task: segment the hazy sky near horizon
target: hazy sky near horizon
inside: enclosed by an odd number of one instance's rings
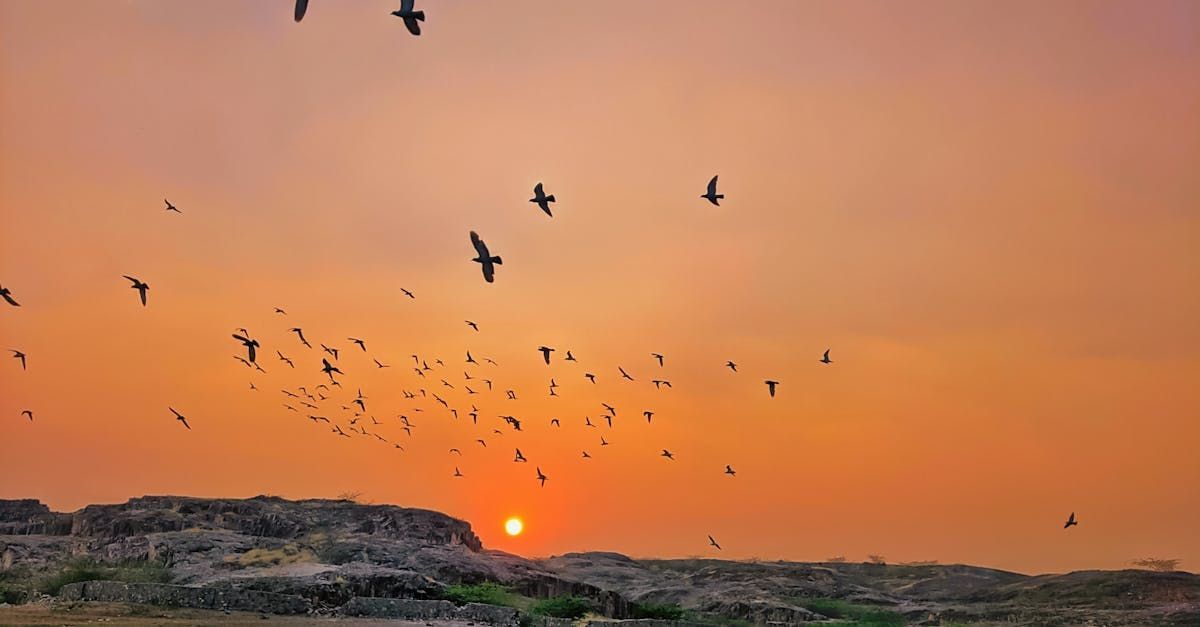
[[[313,1],[302,24],[292,22],[292,2],[0,0],[0,281],[23,305],[0,308],[0,348],[26,351],[30,369],[0,359],[0,498],[38,498],[60,510],[147,494],[324,497],[360,490],[368,500],[439,510],[469,520],[488,546],[527,555],[608,549],[641,556],[709,555],[817,560],[836,555],[970,563],[1024,571],[1117,568],[1138,557],[1182,558],[1186,570],[1200,566],[1200,110],[1200,5],[1187,2],[689,2],[425,1],[424,34],[411,38],[386,1]],[[345,388],[319,412],[347,427],[349,401],[361,387],[378,433],[407,447],[404,453],[359,435],[347,440],[283,408],[280,389],[321,383],[320,360],[286,329],[340,349]],[[484,284],[466,236],[475,229],[504,260],[494,285]],[[233,329],[246,326],[262,343],[263,375],[237,364]],[[559,198],[552,221],[526,200],[538,180]],[[423,387],[443,395],[461,416],[400,396]],[[542,364],[539,344],[572,350],[580,363]],[[463,371],[495,380],[495,392],[467,396]],[[412,353],[448,364],[422,380],[411,371]],[[719,209],[698,198],[714,173],[727,197]],[[583,427],[584,417],[603,425],[601,401],[618,407],[614,429]],[[122,274],[148,281],[150,306],[143,309]],[[508,539],[500,525],[510,514],[525,518],[526,534]],[[465,350],[501,365],[465,366]],[[525,430],[515,434],[497,416],[518,415]],[[168,405],[189,416],[192,432],[172,420]],[[399,429],[402,412],[417,426],[411,438]],[[551,477],[543,490],[533,479],[535,465]],[[772,400],[761,381],[783,382]],[[511,463],[517,445],[531,463]],[[164,196],[185,213],[164,213]],[[1061,529],[1071,510],[1081,525]],[[365,338],[368,354],[345,339]]]

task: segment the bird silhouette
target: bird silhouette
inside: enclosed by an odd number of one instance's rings
[[[21,363],[22,370],[26,370],[26,354],[18,350],[10,349],[13,354],[13,359],[19,359]]]
[[[287,312],[281,308],[275,306],[274,311],[275,313],[281,315],[287,315]]]
[[[257,340],[251,339],[246,335],[233,334],[232,338],[239,340],[247,349],[249,362],[254,363],[256,362],[256,353],[257,349],[260,345]]]
[[[1066,529],[1072,526],[1078,525],[1075,514],[1074,512],[1071,512],[1070,515],[1063,528]]]
[[[381,363],[378,359],[373,359],[374,362],[377,367],[382,369],[383,368],[389,368],[390,366],[386,364]]]
[[[333,357],[335,361],[338,360],[339,349],[333,348],[327,346],[322,343],[320,345],[324,352],[328,353]]]
[[[185,417],[177,411],[169,407],[169,409],[174,415],[176,420],[180,422],[189,430],[191,430],[190,426]]]
[[[292,360],[288,359],[289,358],[283,356],[283,353],[279,352],[280,351],[275,351],[275,355],[279,355],[279,360],[288,365],[294,368],[296,367],[296,364],[292,363]]]
[[[664,385],[669,388],[672,388],[671,382],[667,380],[652,380],[652,382],[655,386],[656,389],[661,389],[660,386]]]
[[[140,300],[143,306],[147,306],[147,293],[149,289],[149,285],[136,278],[126,275],[122,276],[132,283],[131,288],[137,290],[139,293]]]
[[[307,347],[311,349],[312,347],[310,343],[306,339],[301,328],[297,327],[295,328],[291,328],[290,331],[296,334],[302,343]]]
[[[329,363],[327,359],[322,358],[323,367],[322,372],[326,374],[330,379],[332,381],[334,381],[333,373],[344,374],[341,370],[335,367]]]
[[[470,237],[471,241],[476,251],[477,256],[471,260],[480,264],[485,281],[489,283],[494,282],[495,265],[502,265],[501,257],[491,255],[485,243],[476,232],[470,231]]]
[[[554,194],[546,195],[543,190],[543,184],[539,182],[535,185],[534,192],[534,197],[528,200],[537,204],[548,216],[553,217],[549,204],[556,202]]]
[[[584,377],[588,378],[591,383],[594,384],[596,383],[596,377],[594,374],[590,373],[585,373]]]
[[[735,362],[731,361],[727,361],[726,366],[726,367],[730,368],[733,372],[737,372],[737,365]]]
[[[478,325],[474,322],[469,320],[465,320],[466,324],[470,327],[477,332],[479,331]]]
[[[421,35],[420,22],[425,21],[425,16],[424,11],[414,11],[414,0],[401,0],[401,9],[391,12],[392,15],[403,19],[405,25],[412,35],[417,36]]]
[[[294,21],[299,22],[304,18],[307,8],[308,0],[296,0],[294,10]]]
[[[777,381],[767,380],[763,382],[768,386],[770,396],[773,397],[775,396],[776,386],[780,383]]]
[[[544,487],[545,483],[548,478],[547,476],[543,474],[539,467],[536,468],[537,479],[540,483],[540,487]]]
[[[462,455],[462,451],[457,448],[449,448],[449,453],[457,454],[460,456]]]
[[[663,449],[661,454],[659,455],[666,458],[669,460],[674,460],[674,456],[673,455],[669,450],[665,449]]]
[[[545,346],[539,346],[537,350],[543,354],[544,361],[546,365],[550,365],[550,353],[554,352],[556,349]]]
[[[30,422],[34,421],[34,416],[32,411],[30,410],[23,410],[20,415],[23,416],[27,416]]]
[[[415,295],[410,291],[404,288],[400,288],[403,293],[408,297],[411,299],[415,299]]]
[[[183,213],[179,209],[174,206],[168,199],[164,199],[165,206],[165,211],[172,211],[178,213]]]
[[[643,414],[644,416],[647,420],[648,424],[650,423],[654,414],[654,412],[650,411],[644,411]]]
[[[626,379],[630,381],[634,381],[635,379],[625,371],[619,365],[618,370],[619,370],[622,377],[622,378]]]
[[[527,460],[521,452],[518,447],[515,452],[514,462],[527,462]]]
[[[590,459],[591,455],[585,450],[583,451],[582,452],[582,458],[586,459]]]
[[[355,344],[357,344],[363,352],[366,352],[365,344],[364,340],[359,339],[355,338],[348,338],[348,340]]]
[[[552,418],[550,422],[551,425],[557,427],[561,427],[561,424],[558,418]]]
[[[467,363],[478,364],[478,363],[472,356],[469,350],[468,352],[467,350],[465,363]]]
[[[4,287],[0,286],[0,295],[6,302],[12,306],[16,307],[20,307],[20,304],[13,298],[9,289]]]
[[[822,358],[819,360],[821,363],[828,364],[833,363],[829,356],[830,350],[826,349],[823,354]]]
[[[664,363],[664,355],[657,353],[651,353],[652,357],[657,360],[660,367],[663,367]]]
[[[718,176],[714,175],[707,185],[706,193],[699,197],[706,199],[715,206],[719,206],[719,200],[725,198],[725,195],[717,193],[717,186]]]
[[[455,467],[454,475],[452,476],[457,477],[462,477],[464,476],[461,472],[458,467]]]
[[[721,547],[715,540],[711,535],[708,535],[709,544],[719,550],[721,550]]]
[[[725,464],[725,473],[731,477],[736,477],[738,472],[734,470],[733,467],[728,464]]]
[[[566,354],[565,361],[577,361],[570,350],[567,350]]]

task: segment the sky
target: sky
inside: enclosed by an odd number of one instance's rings
[[[388,2],[313,0],[303,23],[293,23],[291,1],[0,0],[0,281],[23,305],[0,308],[0,348],[25,351],[29,370],[0,359],[0,498],[37,498],[61,511],[148,494],[325,498],[358,491],[362,500],[438,510],[470,521],[486,546],[533,557],[590,549],[659,557],[934,560],[1032,572],[1124,567],[1135,557],[1181,558],[1183,569],[1200,569],[1200,176],[1200,7],[1191,2],[656,2],[633,5],[547,0],[419,2],[428,14],[421,37],[410,37]],[[353,414],[342,409],[362,389],[373,436],[342,438],[284,407],[284,390],[321,383],[321,349],[304,349],[288,328],[340,350],[341,389],[318,410],[346,431]],[[475,229],[504,261],[493,284],[484,283],[467,237]],[[261,341],[261,374],[238,363],[237,327]],[[557,197],[552,220],[527,201],[537,181]],[[698,197],[715,173],[727,198],[717,208]],[[152,287],[144,309],[122,275],[138,276]],[[425,388],[459,411],[401,396]],[[507,538],[501,524],[512,515],[525,519],[525,534]],[[411,354],[441,366],[418,378]],[[540,344],[558,349],[550,366],[541,361]],[[499,364],[465,365],[466,351]],[[188,416],[192,431],[173,420],[168,406]],[[611,429],[601,402],[618,408]],[[771,399],[763,380],[782,382]],[[499,415],[522,419],[517,433]]]

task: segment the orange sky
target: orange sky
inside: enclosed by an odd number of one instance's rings
[[[36,497],[62,510],[144,494],[325,497],[358,490],[374,501],[437,509],[470,520],[487,545],[531,556],[600,548],[642,556],[707,555],[706,534],[717,536],[727,557],[937,560],[1033,571],[1120,567],[1135,557],[1181,558],[1191,571],[1200,566],[1200,176],[1200,9],[1191,2],[656,2],[631,5],[553,0],[424,3],[429,16],[420,39],[409,36],[387,2],[314,0],[304,23],[291,22],[291,2],[0,0],[0,280],[24,305],[0,310],[0,346],[29,353],[29,371],[0,360],[0,498]],[[343,350],[345,392],[321,411],[347,425],[340,406],[361,386],[380,434],[406,445],[403,453],[361,436],[346,441],[282,408],[280,388],[320,383],[320,358],[285,331],[292,326]],[[470,369],[497,382],[492,395],[443,390],[463,418],[403,399],[400,390],[462,383],[464,350],[502,364]],[[474,228],[504,260],[495,285],[483,283],[466,236]],[[233,361],[235,327],[247,327],[263,344],[265,376]],[[619,408],[605,450],[583,417],[600,422],[602,401]],[[526,201],[538,180],[559,198],[552,221]],[[413,352],[449,365],[422,383],[408,367]],[[573,350],[580,364],[541,364],[538,344]],[[697,197],[715,172],[728,199],[717,209]],[[150,308],[142,309],[122,273],[150,283]],[[526,518],[526,534],[509,540],[500,527],[509,514]],[[523,418],[525,431],[504,430],[501,413]],[[192,432],[172,421],[167,405],[189,415]],[[782,380],[778,398],[768,399],[762,379]],[[418,425],[410,439],[398,427],[399,412]],[[482,409],[479,428],[464,417],[472,401]],[[1082,524],[1064,533],[1061,521],[1074,509]],[[293,372],[273,357],[277,348],[297,362]],[[657,393],[648,380],[663,376],[675,386]],[[544,490],[532,478],[537,465],[551,477]],[[366,338],[369,355],[351,346],[346,336]],[[560,383],[560,398],[545,397],[549,377]],[[185,213],[164,213],[164,195]],[[517,445],[531,463],[511,463]],[[661,372],[648,353],[668,355]],[[619,382],[618,364],[638,379]],[[816,363],[828,346],[836,363]]]

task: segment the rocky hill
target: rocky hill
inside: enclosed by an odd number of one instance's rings
[[[137,498],[120,505],[92,505],[73,513],[56,513],[35,500],[0,501],[0,600],[18,604],[50,594],[74,601],[121,602],[286,614],[306,613],[458,619],[497,624],[528,622],[517,610],[463,604],[463,590],[501,590],[501,604],[527,610],[540,599],[580,598],[598,615],[616,619],[663,614],[709,624],[799,624],[837,619],[869,624],[1018,623],[1027,624],[1200,625],[1200,577],[1191,574],[1138,571],[1093,571],[1034,576],[961,565],[902,566],[842,563],[740,562],[716,560],[636,560],[614,553],[575,553],[539,561],[484,548],[468,523],[428,510],[327,500],[291,501],[270,497],[236,500],[162,496]]]

